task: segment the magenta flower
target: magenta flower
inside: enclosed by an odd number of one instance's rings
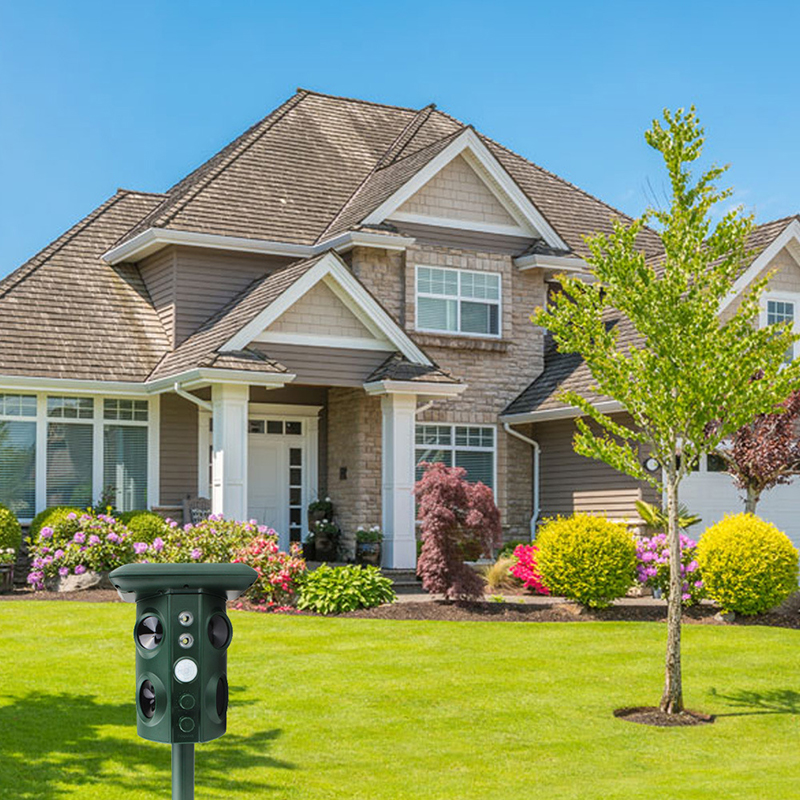
[[[66,577],[69,573],[69,569],[66,567],[63,567],[59,568],[59,575],[62,577]]]
[[[198,548],[194,548],[191,552],[191,558],[194,560],[199,560],[202,556],[202,551]]]
[[[106,536],[107,540],[115,543],[119,542],[120,538],[116,533],[112,531]]]
[[[90,534],[89,541],[88,539],[90,545],[95,545],[99,543],[100,539],[96,534],[92,534],[91,536]]]
[[[79,531],[74,535],[73,540],[75,543],[82,544],[85,542],[86,537],[85,532]]]
[[[49,527],[43,527],[40,532],[39,539],[48,539],[52,537],[53,533],[53,529]]]
[[[148,549],[148,545],[143,542],[137,542],[133,544],[134,552],[138,555],[145,553]]]
[[[64,554],[64,553],[63,549],[57,549],[54,554],[54,559],[57,560],[63,558]]]
[[[71,512],[67,515],[67,519],[72,520],[73,520],[77,519],[77,515],[75,512]]]
[[[155,552],[159,552],[163,550],[164,544],[164,540],[160,537],[156,537],[152,544],[152,548]]]
[[[76,575],[84,574],[87,570],[86,566],[82,565],[77,565],[74,571]]]

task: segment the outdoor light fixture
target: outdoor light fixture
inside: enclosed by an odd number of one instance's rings
[[[137,603],[135,626],[137,731],[143,739],[172,744],[172,800],[194,800],[194,744],[219,738],[225,733],[228,703],[227,650],[232,638],[232,627],[226,612],[226,600],[236,599],[252,585],[258,576],[255,570],[243,564],[128,564],[111,572],[110,578],[124,601]]]

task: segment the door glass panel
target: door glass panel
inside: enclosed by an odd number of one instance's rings
[[[267,433],[272,434],[283,435],[283,422],[279,420],[268,420],[267,423]]]
[[[289,537],[291,542],[299,542],[302,537],[303,506],[302,499],[302,468],[303,454],[301,448],[291,447],[289,451]],[[287,434],[290,433],[289,426],[293,424],[301,424],[286,422]]]
[[[250,420],[248,428],[250,434],[263,434],[265,431],[265,424],[264,420]]]
[[[286,421],[286,435],[302,435],[302,423],[298,421]]]

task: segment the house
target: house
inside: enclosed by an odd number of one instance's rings
[[[470,478],[493,487],[508,538],[529,537],[532,522],[548,514],[584,510],[630,519],[647,490],[604,466],[573,455],[570,448],[572,412],[555,397],[560,384],[578,385],[588,378],[576,358],[555,353],[529,318],[559,273],[585,271],[583,235],[610,228],[612,218],[624,215],[432,106],[416,110],[300,91],[164,194],[121,190],[0,283],[0,498],[24,522],[52,504],[89,505],[110,491],[119,510],[148,507],[176,517],[186,496],[210,496],[214,511],[235,518],[255,518],[279,531],[284,546],[308,535],[306,506],[318,497],[331,496],[346,536],[360,525],[382,525],[386,567],[410,567],[416,560],[413,484],[419,461],[440,460],[465,467]],[[747,275],[779,264],[768,314],[794,314],[800,221],[792,218],[761,227],[755,235],[762,247]],[[639,240],[649,255],[658,256],[661,242],[647,230]]]

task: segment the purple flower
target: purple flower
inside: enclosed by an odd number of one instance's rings
[[[156,537],[152,544],[152,548],[155,552],[159,552],[163,550],[164,544],[164,540],[160,537]]]
[[[177,522],[173,520],[169,520],[169,527],[173,529],[178,527],[178,523]]]
[[[193,526],[190,524],[186,524],[182,527],[185,532],[189,532],[191,531]]]
[[[69,573],[69,569],[66,567],[63,567],[59,568],[59,575],[62,577],[66,577]]]
[[[133,544],[134,551],[138,556],[146,552],[148,548],[147,544],[143,542],[137,542]]]
[[[39,539],[48,539],[52,537],[53,533],[53,529],[49,527],[43,527],[40,532]]]
[[[83,565],[80,564],[75,567],[74,571],[76,575],[84,574],[87,570],[87,568]]]
[[[90,534],[89,541],[88,539],[90,545],[95,545],[99,543],[100,539],[96,534],[92,534],[91,536]]]
[[[64,553],[63,549],[57,549],[54,554],[54,559],[58,560],[59,559],[63,558],[64,554]]]
[[[85,542],[86,537],[84,532],[80,531],[74,535],[73,540],[75,543],[82,544]]]
[[[202,556],[202,551],[198,548],[194,548],[191,552],[191,558],[194,560],[199,560]]]
[[[75,512],[71,512],[67,515],[67,519],[72,520],[73,520],[77,519],[77,515]]]
[[[115,542],[113,543],[119,542],[119,537],[116,533],[112,531],[106,537],[108,541]]]
[[[42,547],[41,546],[40,551],[42,554],[46,554],[50,553],[51,549],[52,548],[46,547]]]

